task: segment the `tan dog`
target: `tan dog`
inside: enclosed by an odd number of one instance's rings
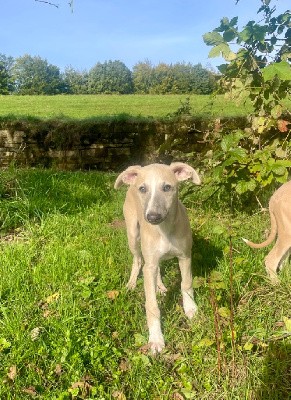
[[[159,265],[159,260],[178,257],[182,277],[181,288],[183,300],[183,306],[186,316],[191,319],[198,310],[193,298],[191,259],[192,235],[190,225],[185,208],[178,199],[178,182],[189,179],[196,184],[201,184],[200,179],[196,171],[189,165],[182,163],[173,163],[169,166],[164,164],[152,164],[144,167],[138,166],[131,166],[119,175],[114,186],[117,190],[123,183],[130,186],[127,192],[123,209],[126,224],[129,247],[133,255],[133,262],[131,274],[127,287],[131,289],[135,288],[138,275],[140,271],[143,257],[145,263],[143,269],[146,302],[145,306],[149,333],[149,342],[152,353],[160,352],[165,347],[160,321],[160,313],[156,297],[156,291],[167,291],[161,280]]]
[[[246,239],[242,239],[251,247],[256,248],[261,248],[267,246],[274,240],[277,234],[277,240],[275,245],[266,257],[265,262],[266,270],[272,282],[274,283],[278,282],[277,271],[278,267],[280,269],[284,260],[288,255],[291,245],[291,180],[281,186],[271,197],[269,203],[269,208],[271,223],[271,231],[269,237],[263,242],[259,244],[254,243]]]

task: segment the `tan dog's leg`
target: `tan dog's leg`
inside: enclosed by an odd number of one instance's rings
[[[291,235],[289,238],[285,236],[284,241],[280,240],[280,237],[278,237],[276,244],[266,257],[265,262],[266,270],[269,275],[270,279],[272,283],[278,283],[279,281],[277,274],[277,270],[279,266],[284,260],[287,256],[288,255],[291,244]]]
[[[157,292],[161,294],[165,294],[167,291],[167,289],[163,283],[161,276],[160,269],[161,268],[158,268],[157,283]]]
[[[146,301],[145,306],[146,309],[147,323],[149,331],[149,342],[152,353],[155,354],[163,349],[165,345],[164,338],[161,330],[160,319],[160,312],[157,301],[156,296],[157,284],[157,280],[159,272],[159,268],[157,265],[150,263],[146,263],[143,269],[144,277],[144,284]]]
[[[198,307],[194,301],[194,297],[192,283],[191,260],[191,258],[179,258],[179,265],[182,279],[181,284],[181,288],[183,303],[184,312],[189,319],[193,318],[197,311]]]
[[[276,243],[273,248],[265,258],[265,264],[266,270],[269,275],[270,279],[272,283],[278,283],[279,281],[277,274],[277,270],[282,264],[285,258],[288,256],[291,245],[291,224],[290,205],[289,201],[287,202],[281,202],[279,207],[276,208],[273,206],[277,224],[277,239]]]
[[[139,226],[137,218],[133,218],[133,214],[129,208],[125,207],[124,209],[124,213],[127,231],[127,235],[129,248],[133,256],[133,261],[131,273],[127,286],[128,289],[134,289],[136,286],[137,279],[140,272],[142,263],[142,259],[140,247],[140,235]]]

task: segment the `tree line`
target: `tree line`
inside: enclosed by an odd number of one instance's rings
[[[35,95],[78,94],[195,94],[210,94],[215,90],[217,79],[215,72],[204,67],[199,63],[195,65],[185,62],[172,64],[161,63],[154,65],[149,61],[138,62],[131,70],[120,60],[99,62],[88,71],[80,71],[68,66],[63,73],[59,68],[38,56],[25,55],[16,59],[0,53],[0,94]]]

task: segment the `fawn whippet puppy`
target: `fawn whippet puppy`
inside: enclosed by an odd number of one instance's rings
[[[265,266],[271,280],[274,284],[278,282],[277,271],[278,267],[281,268],[283,262],[289,252],[291,245],[291,180],[281,186],[271,197],[269,203],[269,209],[271,224],[271,231],[269,237],[263,242],[259,244],[254,243],[246,239],[242,239],[251,247],[256,248],[261,248],[271,244],[277,234],[277,239],[276,243],[265,259]]]
[[[196,171],[190,166],[183,163],[175,162],[170,165],[160,164],[152,164],[144,167],[138,166],[132,166],[128,168],[119,175],[114,186],[117,190],[123,183],[129,185],[123,209],[127,230],[128,243],[133,256],[133,262],[131,274],[127,287],[131,289],[135,288],[138,275],[140,271],[143,257],[144,261],[143,273],[146,302],[145,306],[149,333],[149,344],[153,354],[161,351],[165,345],[160,322],[160,312],[156,297],[157,290],[165,293],[166,289],[161,279],[159,265],[160,260],[178,257],[182,279],[181,287],[184,311],[188,318],[192,318],[198,309],[193,298],[191,263],[192,234],[189,221],[184,207],[178,198],[178,182],[189,179],[198,186],[201,182]]]

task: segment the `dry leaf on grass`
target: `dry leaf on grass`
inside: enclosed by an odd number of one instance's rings
[[[54,371],[57,376],[62,376],[60,375],[64,372],[63,371],[61,364],[57,364]]]
[[[41,327],[35,327],[35,328],[31,330],[30,335],[32,341],[36,341],[38,339],[41,332]]]
[[[118,296],[119,295],[119,291],[117,290],[109,290],[111,291],[107,291],[107,298],[112,299],[110,300],[115,300]]]
[[[14,382],[17,375],[17,369],[16,365],[14,365],[9,368],[9,372],[7,373],[7,377],[8,377],[10,381]]]
[[[112,397],[115,399],[120,400],[126,400],[126,396],[124,395],[125,394],[119,391],[115,391],[112,393]]]
[[[31,396],[32,397],[36,397],[38,393],[37,392],[34,386],[30,386],[27,388],[22,389],[22,392],[26,394]]]
[[[60,295],[59,292],[55,292],[55,293],[49,296],[45,299],[45,302],[48,304],[52,303],[58,300]]]

